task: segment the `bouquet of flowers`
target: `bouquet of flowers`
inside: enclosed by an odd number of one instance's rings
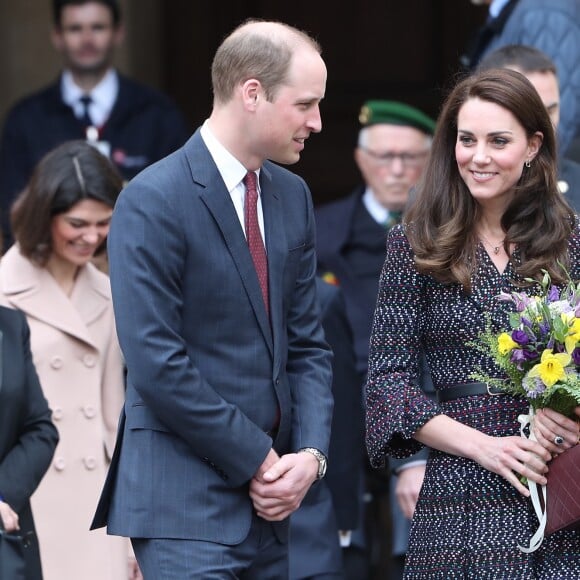
[[[539,294],[532,296],[517,292],[500,294],[497,299],[513,303],[516,311],[510,314],[511,331],[504,331],[498,334],[493,333],[489,324],[481,337],[483,351],[490,355],[507,376],[507,380],[492,378],[476,373],[472,377],[514,395],[525,397],[533,410],[549,407],[572,418],[574,409],[580,402],[580,283],[570,282],[561,290],[552,285],[549,274],[544,271]]]
[[[549,274],[544,270],[542,280],[538,283],[539,294],[531,296],[518,292],[500,294],[497,299],[513,303],[515,311],[510,314],[510,330],[494,334],[489,321],[477,347],[491,357],[509,378],[501,379],[486,376],[479,372],[472,375],[474,379],[511,394],[525,398],[529,405],[529,413],[519,417],[521,435],[535,439],[532,428],[534,412],[538,409],[548,407],[572,418],[574,409],[580,402],[580,283],[569,282],[561,290],[552,284]],[[523,551],[529,553],[537,549],[542,543],[547,519],[546,507],[546,486],[541,486],[540,492],[534,482],[528,480],[533,506],[540,523],[539,528],[530,541],[530,547],[519,547]],[[531,283],[537,282],[531,279],[525,280]]]

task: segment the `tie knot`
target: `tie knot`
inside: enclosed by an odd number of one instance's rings
[[[88,106],[92,101],[92,97],[89,95],[83,95],[79,100],[83,105]]]
[[[257,192],[257,177],[255,172],[251,171],[249,171],[244,178],[243,181],[246,188],[249,192]]]

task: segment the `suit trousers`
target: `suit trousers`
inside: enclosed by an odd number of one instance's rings
[[[227,545],[201,540],[131,538],[132,545],[143,576],[145,580],[216,580],[237,579],[241,580],[288,579],[288,545],[278,540],[270,523],[254,514],[249,534],[239,545]]]

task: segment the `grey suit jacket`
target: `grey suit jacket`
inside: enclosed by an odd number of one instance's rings
[[[139,174],[122,193],[115,208],[109,238],[110,273],[118,334],[127,365],[127,397],[115,456],[93,526],[108,524],[108,533],[138,537],[203,539],[228,544],[241,543],[250,529],[252,508],[247,485],[273,446],[281,454],[309,445],[327,453],[332,409],[330,353],[321,328],[316,297],[313,211],[310,192],[302,179],[269,161],[261,168],[261,193],[269,267],[270,321],[263,304],[259,283],[239,219],[216,166],[197,130],[183,148]]]

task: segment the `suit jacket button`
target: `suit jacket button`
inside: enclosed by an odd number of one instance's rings
[[[277,378],[275,381],[275,385],[278,386],[280,383],[280,379]]]
[[[97,464],[96,459],[92,456],[88,456],[83,459],[83,461],[85,466],[87,470],[93,470],[95,469]]]
[[[63,359],[59,356],[55,356],[50,360],[50,365],[53,369],[57,370],[63,367]]]
[[[66,463],[64,458],[62,457],[56,457],[54,461],[54,466],[57,471],[61,471],[65,469]]]

